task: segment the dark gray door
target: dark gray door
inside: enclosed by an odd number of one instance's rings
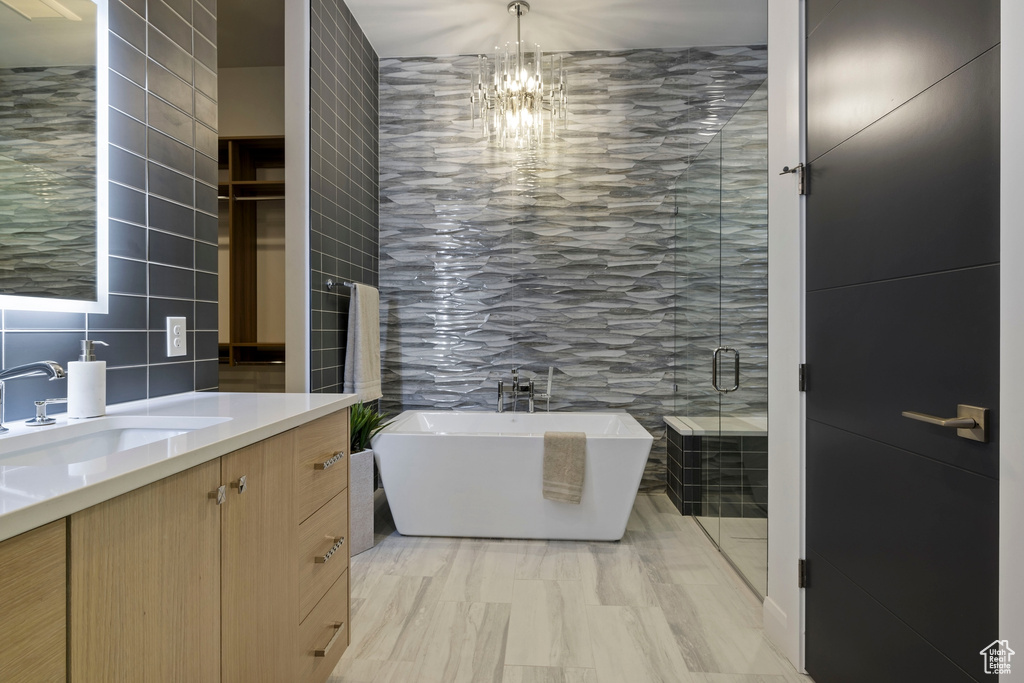
[[[807,0],[808,148],[811,193],[807,200],[807,522],[806,667],[817,683],[985,681],[980,650],[997,638],[998,480],[999,66],[999,1],[993,0]],[[915,411],[945,418],[956,416],[958,404],[989,408],[988,443],[961,439],[955,430],[908,419],[901,413]]]

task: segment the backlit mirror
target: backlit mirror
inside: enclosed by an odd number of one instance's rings
[[[107,39],[106,0],[0,0],[0,308],[60,311],[107,312]]]

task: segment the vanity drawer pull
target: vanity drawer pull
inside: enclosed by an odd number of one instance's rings
[[[340,460],[344,457],[345,453],[343,451],[336,454],[328,460],[322,463],[317,463],[314,465],[314,469],[319,470],[325,470],[329,468]]]
[[[215,499],[218,506],[224,503],[226,498],[226,486],[221,485],[214,491],[209,493],[209,499]]]
[[[325,657],[334,646],[342,632],[344,627],[344,622],[335,622],[332,627],[336,631],[326,646],[322,649],[318,649],[314,651],[314,657]]]
[[[247,475],[242,475],[237,482],[232,482],[231,485],[232,488],[237,488],[239,494],[243,494],[245,492],[247,485]]]
[[[328,537],[335,541],[331,549],[323,556],[316,556],[313,561],[318,564],[326,563],[341,547],[344,543],[345,539],[344,537],[336,537],[338,538]]]

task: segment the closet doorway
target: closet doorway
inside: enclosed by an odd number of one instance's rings
[[[284,392],[284,329],[285,214],[284,207],[284,140],[281,136],[220,138],[219,221],[219,245],[220,385],[222,391]]]

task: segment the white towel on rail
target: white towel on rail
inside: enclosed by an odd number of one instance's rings
[[[357,393],[361,401],[370,401],[382,398],[380,363],[379,291],[370,285],[353,284],[351,289],[347,336],[346,358],[344,376],[344,393]]]

